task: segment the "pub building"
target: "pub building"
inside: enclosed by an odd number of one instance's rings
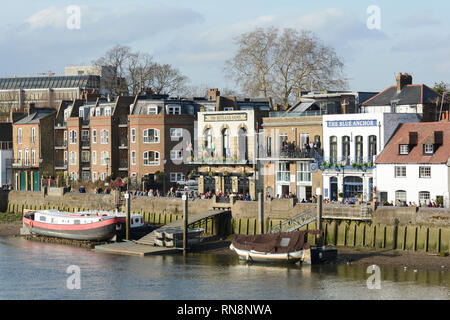
[[[257,190],[262,190],[263,182],[258,171],[257,156],[257,132],[261,129],[262,118],[268,116],[269,111],[272,107],[271,99],[242,99],[236,98],[230,99],[223,98],[215,104],[215,111],[202,111],[198,113],[196,132],[196,140],[194,144],[194,156],[191,163],[198,165],[198,190],[201,195],[209,191],[216,194],[249,194],[252,200],[256,200]]]
[[[400,123],[419,122],[418,114],[408,113],[355,113],[357,114],[323,115],[323,160],[320,167],[323,171],[323,194],[325,199],[334,200],[345,200],[350,199],[354,201],[361,197],[363,201],[369,201],[373,196],[375,160],[396,130]]]

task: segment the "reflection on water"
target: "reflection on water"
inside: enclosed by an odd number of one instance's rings
[[[315,266],[247,264],[239,261],[236,256],[204,254],[153,256],[143,258],[99,253],[75,247],[27,241],[19,238],[0,238],[0,299],[262,299],[449,299],[450,275],[449,271],[420,271],[386,268],[381,268],[381,290],[371,290],[367,288],[366,281],[369,276],[364,266],[332,265]],[[66,288],[66,281],[69,276],[66,272],[69,265],[78,265],[81,270],[81,290],[70,290]]]

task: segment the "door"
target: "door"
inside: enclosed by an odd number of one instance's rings
[[[33,172],[33,191],[40,191],[40,181],[39,172]]]
[[[26,191],[26,172],[22,171],[20,173],[20,188],[18,188],[22,191]]]

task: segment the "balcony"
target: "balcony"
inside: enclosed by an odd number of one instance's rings
[[[242,165],[248,164],[251,162],[250,161],[246,159],[230,158],[221,158],[219,157],[215,158],[211,157],[199,158],[194,157],[190,159],[188,159],[188,163],[191,164],[208,164],[206,165],[215,164]]]
[[[128,118],[119,118],[118,125],[120,127],[127,127],[128,125]]]
[[[67,129],[67,122],[65,121],[60,121],[55,123],[55,127],[53,128],[58,129]]]
[[[119,145],[119,149],[128,149],[128,139],[126,138],[122,138],[121,140],[120,138]]]
[[[311,159],[320,161],[323,156],[323,149],[318,147],[314,148],[305,148],[301,149],[293,143],[286,143],[284,146],[280,147],[278,151],[274,150],[267,149],[262,152],[262,157],[258,158],[258,160],[311,160]]]
[[[120,161],[118,170],[121,171],[128,171],[128,163],[126,162],[121,162]]]
[[[321,167],[325,170],[338,170],[338,172],[341,168],[348,169],[361,170],[365,171],[368,169],[374,168],[375,157],[357,157],[353,158],[349,157],[325,157],[321,163]]]
[[[82,139],[81,144],[82,149],[89,149],[90,147],[90,140],[83,140]]]
[[[67,161],[55,161],[55,170],[66,170],[68,169],[68,165]]]
[[[56,140],[55,143],[55,149],[65,149],[67,148],[67,144],[68,144],[67,140]]]

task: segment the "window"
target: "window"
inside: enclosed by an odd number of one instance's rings
[[[104,171],[101,175],[101,180],[104,181],[107,177],[107,173],[105,172]]]
[[[133,150],[131,153],[131,163],[132,165],[136,165],[136,151]]]
[[[400,144],[399,147],[399,154],[402,155],[408,155],[409,153],[409,145],[405,144]]]
[[[96,151],[92,151],[92,164],[97,164],[97,153]]]
[[[98,179],[98,173],[97,172],[93,172],[92,179],[93,182],[96,182]]]
[[[99,108],[97,108],[95,112],[96,114],[96,116],[100,116],[101,114],[101,109]]]
[[[228,158],[231,156],[230,153],[230,135],[229,130],[230,129],[226,128],[222,131],[222,148],[223,146],[222,152],[222,156]]]
[[[397,203],[397,200],[406,202],[406,191],[402,190],[399,190],[395,191],[395,200]]]
[[[83,108],[80,108],[79,111],[79,117],[82,118],[84,117],[84,112]]]
[[[424,154],[433,154],[434,148],[433,144],[424,144]]]
[[[356,163],[360,163],[363,162],[363,137],[361,136],[356,136],[355,139],[355,161]]]
[[[170,136],[172,140],[173,142],[173,140],[177,140],[177,142],[179,138],[182,137],[183,129],[181,128],[171,128],[170,131]]]
[[[31,143],[34,144],[35,142],[35,130],[34,126],[31,130]]]
[[[170,175],[170,182],[175,182],[173,183],[179,182],[183,182],[185,181],[185,177],[183,173],[177,173],[171,172]]]
[[[241,127],[238,132],[238,152],[237,156],[239,160],[247,160],[248,158],[248,139],[247,130],[243,127]]]
[[[312,181],[311,177],[310,166],[310,162],[297,162],[297,182],[310,182]]]
[[[421,167],[423,166],[419,167],[419,178],[431,178],[431,167],[427,166]]]
[[[143,142],[146,143],[159,143],[159,130],[157,129],[147,129],[143,131]]]
[[[330,161],[331,163],[335,163],[337,160],[337,137],[335,136],[331,136],[330,139]]]
[[[370,159],[371,161],[375,155],[376,157],[377,151],[377,137],[374,135],[370,135],[368,138],[368,155]]]
[[[406,166],[395,166],[395,177],[397,178],[402,177],[406,177]]]
[[[32,149],[31,152],[31,165],[36,165],[36,154],[35,149]]]
[[[77,132],[75,130],[71,130],[69,135],[70,137],[70,144],[76,144],[77,140]]]
[[[267,157],[271,157],[272,145],[272,137],[268,136],[266,141],[267,141],[266,143]]]
[[[342,139],[342,159],[345,160],[347,165],[349,164],[350,156],[350,137],[348,136],[343,136]]]
[[[109,164],[109,153],[106,151],[102,151],[101,154],[101,165],[105,165]]]
[[[18,163],[21,164],[22,162],[22,151],[20,148],[18,151]]]
[[[183,158],[183,150],[171,150],[170,153],[170,159],[173,160],[182,160]]]
[[[110,107],[106,107],[105,110],[105,111],[104,115],[107,116],[111,116],[111,108]]]
[[[287,162],[279,162],[277,168],[277,181],[280,182],[290,182],[290,164]]]
[[[136,130],[137,129],[133,128],[131,130],[131,142],[134,143],[136,142]]]
[[[82,181],[89,181],[90,179],[90,172],[88,171],[83,171],[82,174]]]
[[[90,160],[89,161],[90,156],[90,152],[88,151],[82,151],[81,156],[81,161],[85,163],[89,162]]]
[[[154,114],[158,114],[158,106],[156,105],[151,105],[147,107],[147,114],[149,115]]]
[[[67,165],[68,157],[68,152],[66,151],[64,151],[64,165]]]
[[[102,130],[101,133],[101,142],[99,143],[103,144],[107,144],[109,140],[109,134],[108,130]]]
[[[208,151],[210,151],[212,148],[212,130],[209,128],[205,130],[204,135],[204,143],[203,141],[204,149],[206,149]]]
[[[97,130],[95,129],[93,129],[92,134],[92,143],[97,143]]]
[[[20,128],[18,128],[17,133],[17,138],[18,144],[22,144],[22,129]]]
[[[160,156],[159,152],[155,151],[148,151],[143,153],[143,164],[146,165],[159,165],[159,160]]]
[[[77,179],[77,173],[75,172],[71,172],[70,174],[70,178],[74,181],[78,180]]]
[[[85,142],[88,142],[89,140],[89,130],[84,130],[83,129],[82,134],[81,140]]]
[[[305,148],[305,145],[309,144],[309,133],[301,133],[300,136],[300,146],[302,149]]]
[[[168,105],[167,108],[167,114],[178,115],[182,114],[181,113],[181,106],[177,105]]]
[[[27,166],[29,165],[29,150],[27,149],[25,149],[24,159],[25,161],[24,160],[24,165]]]
[[[72,151],[70,153],[70,163],[71,165],[75,165],[76,163],[76,152]]]
[[[232,111],[235,109],[232,107],[224,107],[224,111]]]
[[[430,192],[426,191],[420,191],[419,194],[419,202],[423,204],[427,204],[430,200]]]

